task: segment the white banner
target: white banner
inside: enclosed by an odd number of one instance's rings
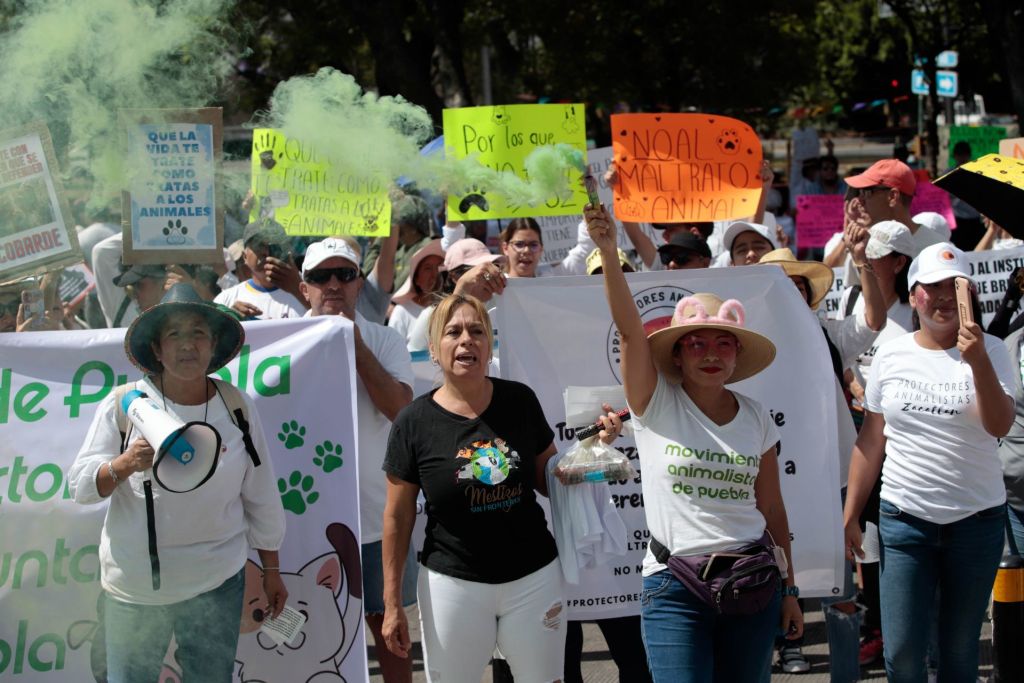
[[[125,359],[122,329],[0,335],[0,514],[0,681],[90,681],[90,654],[96,625],[99,587],[98,544],[106,505],[80,506],[71,501],[64,476],[81,446],[98,402],[116,386],[140,375]],[[247,632],[243,622],[236,665],[237,681],[308,681],[319,673],[332,680],[363,681],[368,679],[363,630],[359,540],[353,327],[347,320],[334,316],[306,320],[245,323],[247,342],[238,358],[219,373],[254,398],[261,419],[286,513],[287,531],[279,559],[291,606],[307,611],[309,619],[291,646],[278,646],[257,631]],[[260,587],[258,558],[254,552],[246,567],[246,606]],[[168,657],[160,683],[181,680],[172,657]]]
[[[839,489],[837,427],[832,366],[819,324],[781,268],[756,266],[739,269],[703,269],[630,274],[628,280],[645,325],[671,317],[678,300],[694,292],[713,292],[723,298],[737,298],[746,306],[748,326],[773,340],[779,353],[770,368],[733,388],[758,400],[769,410],[782,435],[779,468],[791,532],[797,583],[806,597],[830,596],[841,592],[843,559]],[[610,318],[601,277],[563,277],[511,280],[497,307],[496,323],[501,335],[501,372],[504,377],[527,383],[538,395],[561,453],[572,444],[574,425],[565,425],[562,392],[565,386],[602,386],[620,383],[617,334]],[[640,571],[648,537],[643,510],[644,503],[638,476],[635,481],[609,484],[610,492],[626,523],[630,553],[618,564],[586,571],[579,586],[569,586],[570,619],[598,619],[639,613]],[[623,437],[617,445],[641,469],[632,437]]]
[[[1024,246],[1009,249],[967,252],[967,260],[971,267],[971,273],[977,285],[982,312],[982,325],[987,328],[1004,296],[1009,278],[1015,269],[1024,265]]]

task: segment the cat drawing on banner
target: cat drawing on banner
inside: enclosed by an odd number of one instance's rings
[[[262,607],[267,601],[262,589],[263,571],[256,562],[248,561],[245,568],[245,591],[241,632],[237,654],[239,681],[243,683],[336,683],[345,681],[340,672],[341,665],[357,639],[362,619],[362,584],[359,543],[352,531],[345,525],[335,523],[328,526],[325,534],[335,550],[312,559],[296,572],[282,572],[281,576],[288,591],[288,605],[306,614],[307,620],[291,644],[278,645],[259,629],[265,616]]]

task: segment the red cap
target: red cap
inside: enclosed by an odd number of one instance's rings
[[[916,181],[913,171],[904,163],[896,159],[884,159],[875,163],[863,173],[846,178],[845,181],[849,186],[857,189],[878,186],[883,186],[898,189],[903,195],[914,196],[916,188]]]

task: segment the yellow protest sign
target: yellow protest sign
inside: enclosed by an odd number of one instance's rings
[[[269,216],[282,225],[289,235],[336,235],[387,236],[390,232],[391,206],[388,195],[389,179],[367,170],[370,164],[349,160],[345,168],[317,152],[314,142],[285,137],[279,130],[264,128],[254,130],[252,161],[252,189],[254,200],[251,221]]]
[[[443,113],[443,125],[447,158],[452,159],[473,158],[491,172],[478,174],[479,180],[467,182],[465,187],[450,188],[448,198],[448,218],[454,220],[464,220],[568,215],[581,213],[586,201],[586,193],[580,182],[581,171],[575,168],[565,168],[571,193],[559,199],[555,191],[546,196],[542,190],[535,205],[523,201],[521,189],[523,179],[529,180],[525,162],[530,153],[540,147],[564,144],[581,151],[584,164],[586,151],[584,109],[583,104],[546,104],[542,105],[507,105],[446,109]]]
[[[761,192],[759,173],[762,160],[762,147],[757,135],[749,125],[729,117],[691,113],[667,113],[663,114],[620,114],[612,117],[614,159],[619,179],[614,198],[615,216],[624,221],[661,223],[736,219],[754,214]]]

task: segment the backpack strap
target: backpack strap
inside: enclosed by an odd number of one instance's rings
[[[233,385],[220,379],[211,378],[217,391],[227,408],[232,420],[242,433],[243,441],[247,452],[255,467],[260,466],[261,460],[250,434],[250,424],[248,418],[248,407],[239,389]]]
[[[131,297],[126,294],[121,302],[113,320],[112,328],[119,328],[123,319],[132,300]]]
[[[114,389],[115,407],[115,418],[121,437],[121,452],[123,452],[127,444],[127,437],[129,430],[129,421],[123,407],[123,399],[128,392],[136,387],[136,383],[132,382],[118,386]]]
[[[860,284],[851,286],[851,290],[847,300],[844,313],[844,317],[848,317],[852,315],[856,303],[862,291],[862,288]]]

